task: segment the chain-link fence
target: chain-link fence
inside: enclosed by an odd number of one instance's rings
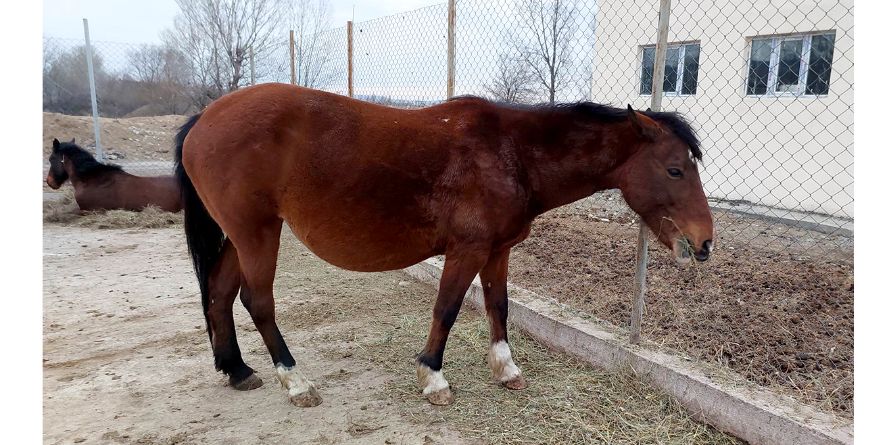
[[[702,179],[714,214],[716,230],[715,267],[693,273],[674,269],[668,250],[650,244],[648,338],[696,356],[728,364],[757,383],[782,385],[803,399],[851,413],[852,381],[853,115],[853,4],[850,0],[761,2],[748,0],[598,0],[487,0],[446,3],[311,34],[290,33],[243,65],[243,83],[290,82],[395,107],[412,108],[434,105],[453,95],[476,95],[503,102],[532,103],[590,101],[643,110],[652,104],[660,6],[669,3],[661,110],[682,112],[697,130],[704,152]],[[616,324],[627,325],[633,293],[634,258],[639,222],[617,191],[604,191],[538,218],[533,236],[515,249],[512,276],[517,283],[555,295]],[[170,139],[183,117],[207,104],[198,85],[178,77],[176,57],[157,47],[94,42],[96,84],[106,157],[138,173],[168,173],[171,165]],[[44,38],[45,147],[52,137],[76,137],[87,146],[93,143],[88,79],[82,41]],[[799,364],[785,358],[797,354]]]
[[[662,109],[683,112],[697,129],[705,150],[703,180],[716,216],[721,244],[738,241],[814,253],[851,255],[853,214],[853,10],[851,2],[775,2],[679,0],[671,4]],[[652,0],[581,2],[574,0],[490,0],[454,3],[453,92],[519,103],[592,101],[644,109],[649,105],[660,2]],[[447,99],[449,7],[446,3],[353,24],[352,83],[355,98],[402,107],[424,107]],[[139,45],[97,41],[92,44],[99,115],[106,118],[192,114],[208,102],[205,91],[190,78],[181,55],[161,45]],[[293,34],[243,61],[241,85],[271,81],[296,83],[341,94],[348,94],[348,35],[346,26],[310,35]],[[84,41],[46,37],[44,41],[44,111],[83,117],[91,113]],[[101,130],[107,158],[143,173],[168,173],[170,135],[179,119],[169,118],[158,127],[145,122],[109,119]],[[604,193],[567,207],[566,212],[582,213],[605,222],[636,223],[636,218],[616,194]],[[79,137],[86,146],[95,145],[84,117],[46,137]]]
[[[675,267],[669,251],[651,242],[644,338],[692,357],[726,365],[752,381],[769,386],[827,410],[852,415],[852,395],[853,99],[853,7],[850,1],[807,2],[798,0],[781,2],[673,0],[669,10],[661,110],[682,112],[696,128],[704,150],[702,177],[715,219],[717,245],[712,266],[686,271]],[[421,107],[447,100],[450,81],[453,95],[475,95],[506,102],[525,103],[592,101],[643,110],[651,104],[661,1],[488,0],[441,5],[353,24],[353,95],[357,98],[402,107]],[[513,250],[510,275],[516,283],[555,297],[626,328],[633,313],[642,313],[643,303],[630,304],[635,294],[635,255],[640,222],[616,191],[605,191],[540,217],[531,237]],[[323,89],[347,92],[347,73]],[[340,41],[338,54],[347,50],[347,42]]]
[[[689,0],[672,2],[662,109],[682,112],[693,122],[705,147],[704,184],[712,202],[722,241],[738,240],[820,253],[851,249],[853,207],[852,52],[854,44],[851,2],[722,2]],[[597,2],[519,0],[491,0],[456,3],[455,95],[467,94],[520,103],[592,101],[644,109],[649,105],[659,9],[659,1]],[[423,106],[446,100],[447,4],[354,24],[354,97],[403,106]],[[603,194],[572,206],[603,220],[626,222],[636,219],[616,195]]]
[[[197,112],[219,94],[212,93],[214,79],[200,77],[183,52],[163,44],[139,44],[99,41],[91,41],[91,47],[99,126],[99,136],[103,160],[122,165],[126,171],[139,175],[157,175],[170,174],[172,170],[171,140],[176,129],[184,120],[182,116]],[[87,58],[86,40],[43,37],[43,96],[44,122],[44,157],[48,156],[52,138],[63,140],[77,139],[78,144],[93,151],[96,147],[93,124]],[[242,86],[264,82],[287,82],[291,81],[290,46],[288,39],[281,35],[279,41],[267,46],[257,55],[249,48],[244,55],[237,85]]]

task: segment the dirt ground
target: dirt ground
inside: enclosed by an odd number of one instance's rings
[[[651,244],[643,334],[646,340],[687,356],[728,367],[749,380],[828,411],[851,418],[853,414],[853,319],[854,283],[851,251],[825,256],[808,254],[801,242],[785,243],[783,237],[752,236],[754,229],[752,223],[742,227],[745,233],[723,233],[726,238],[707,263],[682,268],[676,265],[668,251],[653,240]],[[511,258],[511,282],[555,298],[620,327],[627,328],[632,307],[637,226],[568,212],[557,212],[539,217],[529,238],[515,248]],[[770,229],[771,224],[756,222]]]
[[[284,234],[276,283],[278,321],[296,359],[317,385],[325,401],[318,408],[302,409],[291,406],[276,381],[265,348],[243,308],[236,303],[235,316],[243,355],[266,384],[257,390],[242,393],[226,387],[224,376],[214,371],[195,282],[180,226],[169,228],[100,229],[46,223],[44,230],[44,437],[46,443],[136,443],[147,444],[202,443],[408,443],[737,443],[735,439],[694,421],[673,400],[625,373],[604,373],[550,351],[514,331],[512,341],[516,357],[531,385],[527,390],[512,393],[492,383],[484,359],[488,340],[484,317],[464,310],[450,340],[445,366],[457,400],[451,407],[432,407],[423,400],[414,384],[413,359],[424,343],[434,291],[400,272],[365,274],[342,271],[315,258],[288,233]]]
[[[172,142],[174,134],[185,121],[185,116],[170,115],[164,116],[125,118],[100,118],[100,124],[102,145],[109,160],[114,161],[124,160],[129,161],[173,161]],[[56,113],[43,112],[43,157],[47,160],[51,149],[53,137],[65,141],[75,138],[78,144],[91,150],[95,148],[95,139],[91,116],[73,116]]]

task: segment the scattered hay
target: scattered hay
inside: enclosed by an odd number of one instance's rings
[[[449,338],[444,369],[456,397],[455,404],[439,409],[422,400],[413,379],[396,379],[383,390],[392,398],[400,402],[403,415],[425,424],[441,422],[484,441],[506,444],[549,443],[705,443],[720,444],[741,443],[739,440],[693,420],[674,399],[640,380],[628,371],[610,373],[601,371],[566,355],[553,352],[515,330],[511,330],[510,341],[517,362],[529,382],[529,387],[521,391],[506,390],[493,381],[484,361],[488,346],[488,329],[485,319],[466,309]],[[398,375],[414,375],[414,366],[393,350],[411,350],[424,343],[427,327],[427,314],[399,316],[377,343],[363,345],[371,360]]]
[[[58,199],[45,200],[43,205],[44,223],[49,223],[101,229],[146,228],[161,228],[182,224],[182,214],[166,212],[155,206],[149,206],[140,212],[124,210],[94,211],[82,212],[75,202],[72,189],[67,188]]]
[[[695,420],[672,398],[634,376],[630,371],[615,373],[601,371],[561,353],[553,352],[513,328],[509,333],[515,361],[522,369],[529,385],[524,391],[509,391],[494,382],[485,361],[489,343],[488,328],[485,318],[472,309],[463,308],[448,340],[444,369],[456,398],[452,406],[434,407],[424,400],[416,383],[414,359],[425,343],[435,292],[431,287],[404,276],[368,279],[365,274],[341,271],[332,266],[318,267],[314,271],[294,268],[295,258],[312,254],[285,230],[282,238],[275,289],[278,300],[277,315],[281,330],[311,330],[314,334],[311,341],[330,359],[373,363],[395,377],[377,389],[380,400],[393,401],[401,415],[420,425],[445,426],[481,443],[526,444],[553,443],[609,443],[734,444],[739,440]],[[355,437],[378,426],[356,423],[349,432]],[[353,329],[324,329],[330,325],[349,324]],[[337,375],[326,380],[330,385],[341,377]]]

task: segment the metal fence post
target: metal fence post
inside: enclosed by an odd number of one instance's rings
[[[289,30],[290,63],[291,85],[296,85],[297,84],[296,80],[295,59],[296,56],[295,49],[294,30]]]
[[[87,67],[90,90],[92,111],[95,142],[95,156],[101,162],[104,158],[103,151],[100,140],[100,126],[96,92],[92,50],[89,33],[88,20],[83,18]]]
[[[353,97],[353,21],[347,21],[347,61],[348,59],[347,68],[348,96]]]
[[[637,255],[635,277],[635,295],[630,324],[630,332],[629,343],[638,344],[640,340],[642,317],[645,306],[646,279],[648,256],[648,229],[641,219],[637,247]],[[658,29],[653,72],[652,85],[651,110],[660,112],[663,91],[664,71],[664,66],[667,49],[670,8],[670,0],[661,0],[660,5]]]
[[[455,35],[456,29],[456,0],[448,0],[448,12],[447,67],[447,99],[452,98],[454,94],[455,80],[455,75],[456,39]]]

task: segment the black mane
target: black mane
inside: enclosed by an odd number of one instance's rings
[[[61,142],[57,149],[53,149],[53,154],[57,154],[63,156],[64,162],[71,162],[74,168],[74,172],[77,177],[84,180],[96,177],[104,174],[123,171],[121,166],[113,164],[106,164],[98,161],[87,151],[76,144],[71,142]]]
[[[617,121],[627,118],[629,110],[592,102],[584,102],[553,104],[546,103],[530,105],[488,101],[501,106],[517,109],[542,111],[546,110],[561,111],[591,119],[607,122]],[[700,162],[703,156],[698,138],[693,128],[683,115],[677,112],[670,112],[636,111],[651,118],[671,130],[675,136],[688,145],[692,159]],[[458,96],[449,100],[484,99],[476,96]]]

